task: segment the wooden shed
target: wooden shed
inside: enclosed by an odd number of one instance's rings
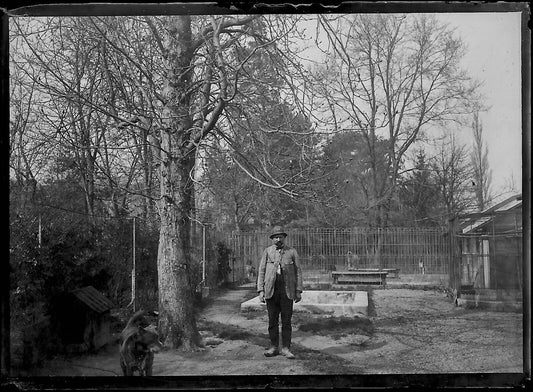
[[[72,291],[63,296],[61,306],[62,309],[59,324],[61,330],[60,335],[69,351],[92,351],[100,348],[112,340],[111,329],[111,317],[110,312],[114,305],[110,300],[92,286],[87,286]]]
[[[466,215],[460,227],[460,231],[457,235],[461,252],[459,274],[462,299],[473,296],[476,302],[483,300],[521,300],[522,296],[523,277],[522,214],[522,195],[515,195],[480,213]]]

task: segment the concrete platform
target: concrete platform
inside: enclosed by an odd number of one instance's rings
[[[492,300],[477,300],[473,299],[457,298],[457,306],[473,309],[472,308],[495,311],[500,312],[514,312],[519,313],[523,312],[523,306],[522,302],[511,302]]]
[[[327,314],[335,316],[368,316],[368,296],[366,291],[326,291],[310,290],[302,292],[302,301],[294,304],[293,312],[307,312],[319,314]],[[258,296],[241,303],[241,311],[266,311],[266,304],[260,302]]]
[[[522,292],[519,290],[499,290],[479,288],[475,288],[470,292],[461,292],[457,300],[457,305],[467,308],[476,308],[503,312],[507,311],[514,312],[523,312],[523,307]]]

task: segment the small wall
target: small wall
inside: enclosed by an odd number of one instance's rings
[[[457,299],[457,305],[467,308],[476,308],[502,312],[522,312],[523,308],[522,292],[518,290],[509,290],[505,291],[501,290],[485,289],[471,289],[473,290],[460,292],[459,296]]]
[[[318,314],[326,314],[336,316],[368,316],[368,295],[366,291],[326,291],[310,290],[302,292],[302,299],[299,303],[294,303],[293,312],[306,312]],[[266,304],[260,302],[258,296],[241,304],[241,311],[266,311]]]

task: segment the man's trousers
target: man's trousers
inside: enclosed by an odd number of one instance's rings
[[[281,325],[282,347],[290,348],[291,343],[292,327],[291,322],[293,310],[293,300],[289,299],[286,294],[284,281],[282,275],[276,275],[276,279],[272,298],[266,300],[269,322],[268,331],[272,347],[279,348],[279,317],[281,313]]]

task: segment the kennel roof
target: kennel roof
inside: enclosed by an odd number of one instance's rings
[[[103,313],[112,309],[114,306],[113,302],[106,297],[92,286],[87,286],[82,288],[76,289],[71,292],[74,296],[92,310],[98,313]]]

